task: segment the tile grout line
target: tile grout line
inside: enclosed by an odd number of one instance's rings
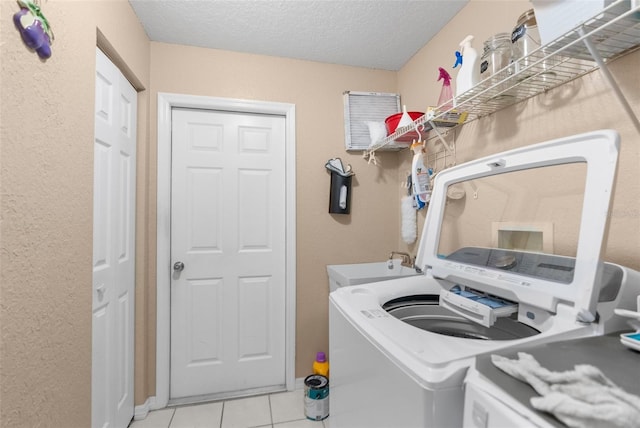
[[[262,428],[275,428],[275,419],[273,413],[273,404],[272,399],[274,394],[266,394],[268,402],[269,420],[266,425],[258,425]],[[165,427],[167,428],[171,428],[176,415],[177,410],[181,408],[194,408],[208,403],[196,403],[190,405],[170,407],[166,410],[171,410],[171,414]],[[222,406],[220,410],[219,422],[216,426],[219,428],[223,428],[224,424],[223,423],[226,410],[226,404],[231,400],[225,400],[220,402],[219,402]],[[299,419],[296,418],[292,419],[286,418],[286,419],[278,422],[278,424],[307,421],[303,406],[303,416]],[[327,428],[325,421],[323,420],[318,426],[318,428]]]
[[[175,416],[176,410],[176,408],[174,408],[169,421],[167,428],[171,428],[171,425],[173,420]]]

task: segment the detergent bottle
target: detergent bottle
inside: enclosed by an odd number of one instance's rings
[[[431,196],[429,171],[424,164],[423,146],[421,141],[412,143],[411,149],[414,153],[411,172],[412,174],[412,186],[413,194],[415,197],[419,207],[420,207],[420,203],[424,204],[429,202]]]
[[[480,81],[480,72],[478,62],[479,58],[476,50],[470,45],[474,38],[474,37],[469,35],[460,42],[460,51],[455,53],[457,58],[454,68],[460,65],[460,68],[456,77],[456,97],[469,90]]]
[[[324,352],[317,352],[315,361],[313,363],[312,370],[314,375],[321,375],[327,377],[329,376],[329,364],[327,360],[326,361],[326,356]]]

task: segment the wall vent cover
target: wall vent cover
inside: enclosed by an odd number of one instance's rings
[[[346,91],[344,96],[345,138],[346,151],[358,151],[368,149],[371,144],[371,138],[367,122],[377,122],[383,125],[386,118],[401,111],[399,94],[368,92],[362,92]],[[392,142],[378,150],[396,151],[408,147],[406,144]]]

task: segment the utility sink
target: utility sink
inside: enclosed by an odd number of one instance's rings
[[[328,265],[327,270],[329,278],[329,285],[331,293],[340,287],[376,282],[418,275],[415,269],[403,266],[400,259],[393,259],[393,268],[389,269],[387,261],[379,262],[352,264]]]

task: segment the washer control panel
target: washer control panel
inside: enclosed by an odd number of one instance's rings
[[[524,252],[500,249],[473,247],[464,247],[445,257],[447,261],[457,262],[502,271],[507,271],[526,276],[564,283],[571,283],[574,274],[575,264],[575,259],[571,258],[545,254]]]

